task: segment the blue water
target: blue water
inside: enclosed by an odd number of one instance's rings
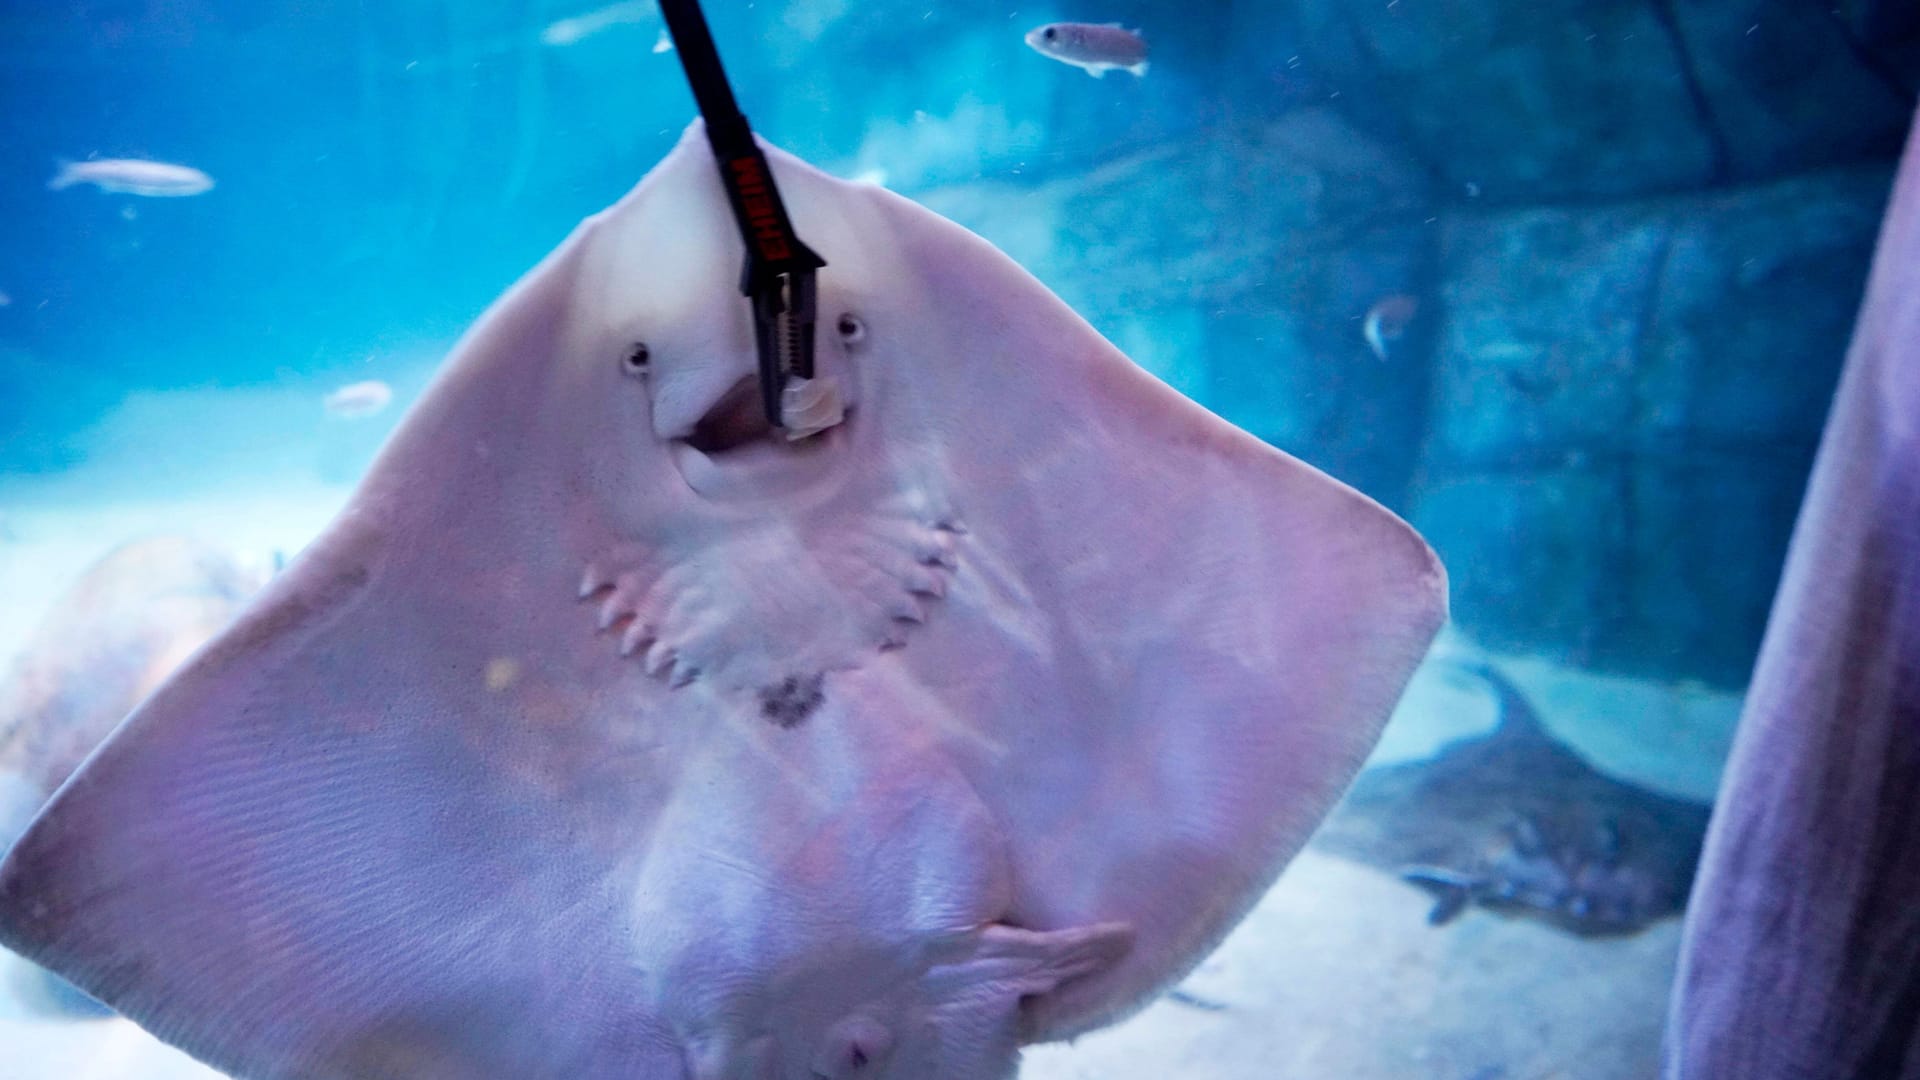
[[[14,302],[0,313],[0,341],[124,387],[268,382],[286,371],[355,373],[368,355],[451,335],[580,219],[621,195],[675,140],[694,110],[675,57],[651,52],[662,24],[654,12],[562,47],[542,44],[543,28],[590,5],[518,3],[158,4],[8,5],[0,15],[8,46],[0,83],[6,153],[0,160],[0,286]],[[962,99],[1031,104],[1026,139],[989,130],[975,153],[1065,155],[1074,149],[1041,132],[1048,104],[1017,84],[1077,73],[1053,69],[1020,46],[1012,10],[982,5],[809,5],[840,17],[821,27],[767,29],[769,6],[721,4],[710,15],[745,108],[764,135],[825,164],[851,163],[864,125],[913,124],[916,111],[945,118]],[[196,166],[218,180],[213,193],[177,201],[43,189],[57,158],[144,157]],[[1074,89],[1126,107],[1127,124],[1149,111],[1199,105],[1172,74],[1148,84],[1116,78]],[[1009,32],[990,50],[972,33],[947,50],[937,45],[955,26],[989,19]],[[1080,156],[1136,136],[1093,130]],[[964,149],[939,166],[948,177],[969,169]],[[822,58],[818,39],[830,31],[835,57]]]
[[[353,372],[369,355],[455,334],[492,296],[557,242],[576,220],[619,195],[669,144],[691,111],[675,65],[638,49],[608,50],[591,74],[567,70],[538,41],[542,23],[525,10],[468,13],[480,5],[397,5],[377,15],[370,5],[293,5],[268,20],[206,13],[140,17],[141,5],[79,5],[68,19],[9,11],[10,61],[4,71],[9,151],[0,170],[0,206],[10,223],[0,253],[0,281],[15,303],[4,314],[7,341],[125,385],[158,386],[265,383],[286,372]],[[206,196],[164,201],[42,187],[58,157],[146,157],[193,165],[217,178]]]

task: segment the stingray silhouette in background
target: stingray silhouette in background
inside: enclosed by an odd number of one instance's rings
[[[1707,805],[1654,792],[1603,773],[1551,734],[1515,685],[1491,665],[1458,663],[1459,670],[1486,683],[1498,697],[1498,726],[1488,734],[1451,743],[1431,759],[1365,770],[1313,840],[1323,850],[1386,870],[1434,893],[1430,922],[1447,923],[1471,906],[1534,917],[1586,937],[1629,933],[1681,911],[1692,881],[1709,815]]]
[[[976,1080],[1012,1075],[1020,1043],[1066,1037],[1124,1015],[1193,967],[1274,879],[1363,761],[1446,610],[1442,568],[1412,529],[1365,497],[1216,418],[1144,373],[990,244],[900,197],[768,153],[796,225],[822,256],[817,378],[831,381],[845,419],[813,438],[788,442],[757,411],[752,325],[738,291],[741,248],[698,127],[630,196],[584,225],[479,321],[399,428],[342,515],[221,635],[150,699],[69,782],[0,865],[0,938],[194,1055],[241,1077],[575,1078],[864,1077]]]

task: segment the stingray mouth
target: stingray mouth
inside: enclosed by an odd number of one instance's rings
[[[838,445],[850,416],[832,412],[832,424],[798,439],[767,420],[757,374],[740,378],[705,411],[686,434],[672,440],[672,454],[683,477],[696,492],[710,496],[775,494],[774,483],[785,489],[805,484],[810,474],[824,472],[820,467],[827,448]],[[790,422],[804,423],[790,395],[784,403]],[[832,385],[821,380],[823,390]]]
[[[682,441],[692,448],[709,457],[725,454],[773,435],[776,429],[768,420],[761,399],[758,377],[748,376],[735,383],[696,423],[692,431]]]

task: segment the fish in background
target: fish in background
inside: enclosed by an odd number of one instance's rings
[[[56,172],[46,186],[51,190],[61,190],[81,184],[90,184],[105,192],[153,197],[181,197],[201,194],[212,189],[215,183],[212,177],[200,170],[189,166],[139,159],[98,159],[83,161],[60,161]]]
[[[626,25],[642,25],[653,21],[657,18],[655,4],[641,0],[624,0],[584,14],[555,21],[547,26],[539,36],[545,45],[560,47],[569,46],[613,28]],[[656,45],[654,52],[662,52]]]
[[[1405,294],[1391,294],[1375,302],[1368,310],[1363,321],[1362,336],[1378,360],[1385,361],[1389,359],[1394,347],[1405,337],[1413,321],[1418,315],[1420,305],[1418,298]]]
[[[361,419],[373,416],[385,410],[392,401],[393,391],[389,385],[379,380],[365,380],[342,387],[325,396],[323,400],[323,407],[327,416],[334,419],[349,420]]]
[[[1025,35],[1026,44],[1042,55],[1085,70],[1089,75],[1098,78],[1111,69],[1125,70],[1136,76],[1143,76],[1148,68],[1146,41],[1139,30],[1125,28],[1118,23],[1098,24],[1062,22],[1043,25]]]

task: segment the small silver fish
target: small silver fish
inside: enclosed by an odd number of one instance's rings
[[[1062,22],[1043,25],[1025,35],[1025,43],[1044,56],[1081,68],[1094,77],[1102,77],[1110,69],[1125,70],[1142,77],[1148,69],[1146,41],[1140,31],[1126,28],[1117,23],[1099,24]]]
[[[61,161],[54,176],[46,186],[52,190],[60,190],[79,184],[91,184],[103,191],[152,197],[177,197],[201,194],[214,187],[214,180],[203,171],[188,166],[138,159],[97,159],[84,161]]]
[[[323,408],[328,416],[336,419],[349,420],[370,417],[384,410],[391,403],[393,392],[389,385],[379,380],[368,380],[350,384],[332,392],[323,399]]]
[[[542,43],[550,46],[565,47],[619,26],[645,24],[658,18],[655,4],[650,0],[623,0],[581,15],[555,21],[547,26],[540,35]]]
[[[1386,361],[1393,347],[1404,336],[1419,310],[1419,299],[1405,294],[1391,294],[1382,298],[1372,305],[1365,316],[1362,329],[1363,338],[1378,360]]]

